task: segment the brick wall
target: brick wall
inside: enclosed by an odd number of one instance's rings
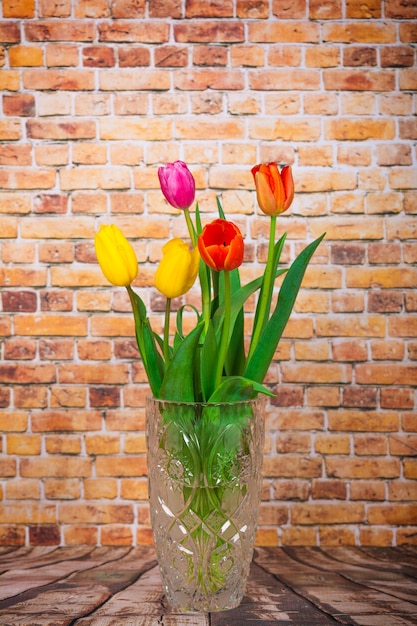
[[[151,308],[156,329],[162,325],[162,302],[151,283],[164,241],[175,235],[186,236],[184,220],[163,201],[156,175],[158,164],[182,158],[196,176],[198,198],[205,221],[216,214],[215,196],[220,195],[227,213],[243,230],[247,244],[246,278],[260,272],[264,263],[268,220],[257,212],[250,167],[271,160],[293,164],[297,195],[290,211],[279,218],[279,229],[288,231],[287,261],[318,234],[328,232],[304,281],[293,315],[267,378],[276,395],[268,409],[264,494],[257,542],[264,545],[415,544],[417,535],[417,416],[416,407],[417,357],[416,234],[417,188],[416,64],[417,10],[415,3],[394,0],[94,0],[3,0],[0,24],[0,222],[0,446],[0,544],[131,544],[151,542],[148,517],[143,406],[147,387],[134,342],[132,317],[125,291],[109,287],[96,264],[91,238],[101,222],[116,222],[133,242],[141,264],[136,287]]]

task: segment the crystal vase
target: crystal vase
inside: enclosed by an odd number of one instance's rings
[[[155,546],[165,594],[171,607],[183,611],[191,610],[205,612],[226,610],[238,606],[244,594],[253,551],[261,491],[264,436],[264,397],[253,400],[217,404],[185,403],[148,399],[146,409],[150,507]]]

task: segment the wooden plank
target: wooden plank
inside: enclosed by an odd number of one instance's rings
[[[67,578],[72,573],[85,569],[89,569],[96,566],[102,562],[105,553],[110,560],[118,558],[129,550],[128,548],[121,548],[111,551],[106,547],[103,554],[103,548],[97,548],[92,551],[90,547],[83,550],[68,550],[63,549],[62,555],[64,560],[59,560],[59,556],[56,556],[45,564],[41,558],[39,568],[33,564],[31,568],[20,568],[20,564],[18,560],[10,564],[10,568],[0,576],[0,600],[4,600],[23,593],[36,587],[40,587],[51,584],[58,581],[63,578]],[[81,558],[71,558],[76,554],[84,556],[88,552],[88,561]],[[14,568],[16,564],[19,569]],[[66,558],[71,555],[70,559]]]
[[[324,549],[306,547],[295,550],[291,548],[285,549],[290,556],[307,565],[314,563],[314,567],[326,573],[333,572],[338,574],[349,581],[362,586],[356,590],[354,602],[349,596],[345,598],[334,598],[333,605],[340,613],[346,613],[361,623],[364,621],[359,619],[359,615],[364,614],[385,616],[390,615],[396,615],[402,619],[417,619],[417,606],[415,593],[416,583],[415,579],[408,578],[401,573],[386,569],[375,569],[365,564],[360,566],[347,563],[342,554],[350,554],[350,559],[354,548],[344,548],[339,552],[340,558],[336,560],[326,553]]]
[[[275,576],[256,563],[253,563],[245,595],[240,606],[227,612],[215,613],[211,614],[211,626],[240,626],[244,624],[260,623],[264,626],[271,626],[277,624],[281,626],[330,626],[336,623],[334,619],[328,616],[307,600],[295,593],[287,586],[278,581]]]
[[[173,626],[209,626],[208,616],[200,613],[178,613],[170,609],[166,604],[159,572],[159,568],[155,565],[127,587],[115,594],[103,605],[87,617],[77,620],[76,626],[115,626],[127,623],[136,626],[154,625]]]
[[[0,554],[0,582],[12,595],[4,595],[0,605],[0,626],[139,626],[240,626],[244,624],[261,624],[265,626],[329,626],[336,623],[363,626],[408,626],[417,624],[416,579],[413,575],[417,555],[415,551],[395,548],[368,549],[348,547],[308,548],[257,548],[245,596],[240,606],[233,610],[211,614],[193,613],[179,613],[167,607],[153,548],[104,548],[77,547],[73,548],[18,548],[9,553]]]
[[[58,563],[64,560],[72,560],[87,557],[94,549],[94,547],[88,546],[80,546],[64,548],[52,547],[45,547],[38,546],[30,548],[27,552],[14,555],[0,556],[0,571],[15,569],[17,563],[19,570],[42,566],[43,565]]]
[[[388,616],[397,613],[399,621],[411,624],[415,623],[415,616],[412,612],[415,605],[401,601],[390,595],[366,587],[361,583],[353,581],[340,573],[343,568],[340,563],[333,570],[320,567],[318,559],[320,549],[296,547],[283,549],[279,552],[265,548],[259,549],[256,561],[273,573],[281,580],[313,603],[324,612],[344,624],[365,624],[367,619],[379,616],[379,626],[388,622]],[[389,624],[393,623],[389,616]]]
[[[367,555],[356,548],[345,547],[341,548],[321,548],[322,552],[334,559],[340,569],[342,561],[343,563],[343,574],[350,579],[401,599],[416,604],[414,611],[417,611],[417,599],[416,594],[417,582],[416,578],[417,570],[396,561],[382,562]],[[326,561],[322,565],[328,570],[332,569],[333,566]]]
[[[395,568],[405,572],[406,574],[417,578],[417,550],[415,553],[412,546],[408,546],[407,549],[394,547],[361,547],[359,550],[369,557],[374,559],[381,564],[383,562]]]
[[[74,619],[88,615],[110,598],[114,592],[133,582],[145,570],[155,565],[156,561],[153,550],[149,548],[95,548],[87,559],[82,559],[54,564],[62,579],[41,587],[33,577],[38,575],[38,570],[30,571],[16,570],[22,577],[27,573],[32,574],[32,586],[22,594],[12,597],[0,603],[0,625],[6,624],[13,615],[12,625],[27,617],[42,616],[42,619],[51,619],[49,623],[65,626],[73,623]],[[68,574],[68,565],[73,572]],[[69,554],[63,551],[64,558]],[[77,571],[73,570],[74,564]]]

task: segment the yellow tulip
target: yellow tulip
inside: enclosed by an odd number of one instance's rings
[[[108,281],[117,286],[123,286],[128,287],[136,277],[138,272],[138,264],[135,252],[130,244],[117,226],[113,225],[102,225],[98,233],[94,236],[96,255],[102,271]]]
[[[155,287],[167,298],[174,298],[184,294],[191,288],[195,281],[198,272],[199,264],[199,253],[197,248],[191,249],[185,242],[178,238],[174,238],[165,244],[162,249],[163,257],[155,273]]]

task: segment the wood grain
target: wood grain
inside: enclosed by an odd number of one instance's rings
[[[210,614],[176,612],[166,605],[154,551],[151,547],[120,547],[96,548],[80,546],[71,548],[36,547],[0,549],[0,626],[227,626],[258,625],[328,626],[334,624],[366,626],[409,626],[417,624],[417,551],[413,547],[389,548],[365,548],[343,547],[313,548],[304,547],[282,548],[257,548],[244,598],[238,609]]]

